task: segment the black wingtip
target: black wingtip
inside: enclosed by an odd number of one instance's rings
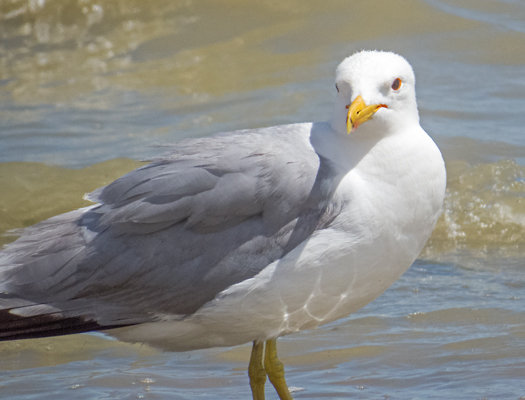
[[[93,331],[107,330],[131,325],[133,324],[121,325],[101,325],[94,321],[81,317],[71,317],[65,318],[58,315],[50,314],[27,317],[23,317],[11,314],[8,310],[0,310],[0,341],[5,341],[40,338],[54,336],[58,336],[81,333]]]

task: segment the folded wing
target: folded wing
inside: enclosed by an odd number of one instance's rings
[[[0,340],[81,332],[191,315],[227,287],[252,277],[305,240],[316,230],[326,228],[337,214],[339,208],[331,204],[337,172],[332,164],[315,153],[309,142],[309,125],[302,124],[217,135],[210,138],[186,141],[171,147],[168,154],[98,190],[89,195],[98,205],[57,216],[25,229],[20,238],[0,252]]]

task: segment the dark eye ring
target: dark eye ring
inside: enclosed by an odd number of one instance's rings
[[[339,93],[339,89],[337,84],[335,84],[335,87],[338,93]]]
[[[391,86],[391,88],[395,91],[399,90],[401,86],[402,82],[400,78],[396,78],[393,82]]]

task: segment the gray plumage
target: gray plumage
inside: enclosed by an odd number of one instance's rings
[[[163,315],[181,319],[195,312],[229,286],[254,276],[272,262],[282,257],[317,230],[328,226],[341,208],[330,200],[339,180],[337,168],[315,152],[309,142],[309,133],[302,124],[221,134],[209,138],[185,141],[169,147],[169,153],[92,193],[88,198],[100,204],[54,217],[23,230],[20,238],[7,246],[0,254],[0,340],[71,333],[155,321]],[[327,129],[325,124],[314,124],[312,129]]]

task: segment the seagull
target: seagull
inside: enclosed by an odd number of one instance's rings
[[[429,237],[440,214],[445,191],[446,177],[443,159],[437,146],[420,126],[415,93],[415,75],[406,59],[389,51],[361,51],[345,59],[336,69],[334,110],[329,122],[301,123],[230,132],[168,145],[162,156],[88,195],[94,205],[62,214],[19,231],[19,238],[0,251],[0,340],[35,338],[100,330],[123,341],[144,343],[169,352],[253,343],[248,370],[253,400],[263,400],[265,380],[269,379],[281,400],[292,400],[284,375],[284,368],[277,355],[276,338],[317,327],[346,316],[369,303],[394,283],[414,262]]]

